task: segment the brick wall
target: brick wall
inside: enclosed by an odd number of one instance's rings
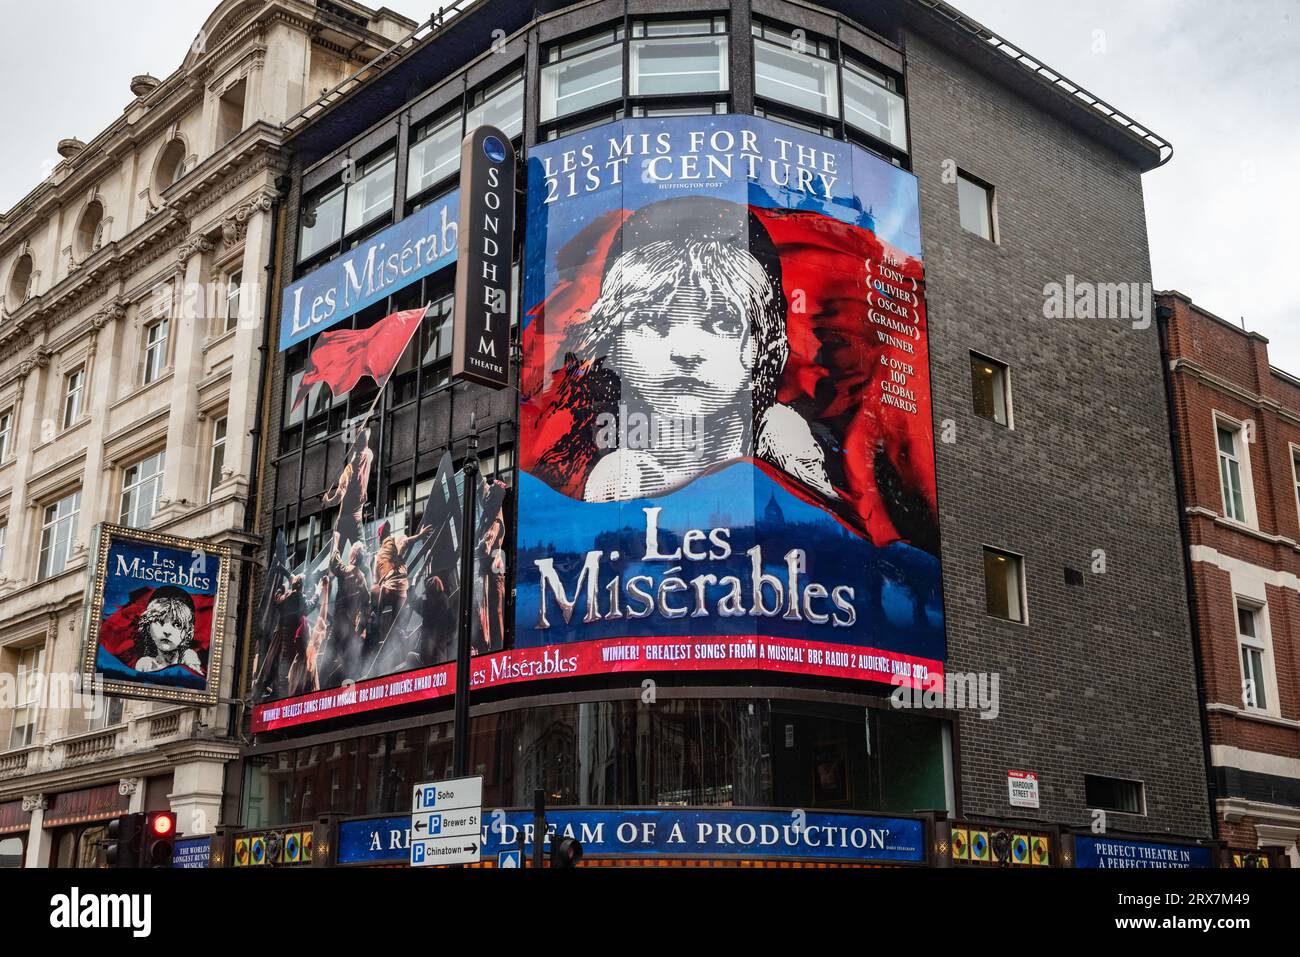
[[[1157,329],[1117,320],[1051,320],[1043,318],[1045,284],[1067,280],[1147,283],[1151,276],[1139,170],[921,37],[908,35],[907,56],[914,168],[919,178],[927,277],[936,435],[952,420],[956,442],[936,442],[950,670],[1001,673],[1001,717],[988,722],[966,713],[959,719],[961,808],[967,815],[1022,816],[1085,824],[1084,774],[1140,779],[1145,784],[1148,815],[1110,815],[1111,828],[1205,836],[1210,831],[1203,753]],[[986,616],[981,546],[988,544],[1024,555],[1028,597],[1028,624],[1007,623]],[[1009,364],[1015,427],[1012,431],[972,415],[969,354],[973,349]],[[991,243],[960,229],[956,186],[941,176],[946,161],[995,186],[1001,242]],[[1008,805],[1006,770],[1036,770],[1041,777],[1042,811],[1016,811]],[[1083,586],[1065,585],[1065,566],[1085,572]],[[1105,574],[1090,571],[1097,549],[1105,551]]]

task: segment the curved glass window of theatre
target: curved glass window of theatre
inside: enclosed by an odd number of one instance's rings
[[[317,193],[305,199],[302,215],[299,248],[299,260],[307,259],[339,241],[343,231],[343,221],[345,186],[341,184]]]
[[[608,701],[522,709],[477,717],[471,730],[471,773],[483,775],[486,807],[530,807],[534,788],[543,787],[549,806],[670,806],[816,808],[902,813],[948,808],[944,722],[932,718],[846,705],[759,699],[661,700],[648,709],[638,701]],[[451,777],[452,725],[443,723],[254,756],[245,763],[244,823],[252,828],[307,821],[326,811],[352,816],[410,812],[410,788],[417,782]]]
[[[517,70],[471,94],[467,113],[457,109],[454,113],[442,115],[417,127],[411,136],[406,187],[406,198],[416,197],[442,183],[449,189],[453,184],[449,180],[459,172],[460,151],[464,135],[482,125],[494,125],[513,139],[521,134],[523,126],[523,97],[524,87],[522,71]]]
[[[904,151],[908,149],[904,98],[895,91],[895,79],[870,68],[846,61],[843,67],[842,77],[844,106],[844,119],[847,124]]]
[[[540,90],[540,119],[543,124],[623,99],[625,88],[629,97],[664,97],[725,92],[730,88],[727,24],[725,16],[675,20],[640,20],[633,22],[627,44],[627,77],[624,73],[624,32],[621,25],[591,36],[553,46],[547,52],[547,65],[542,68]]]
[[[836,64],[830,58],[829,44],[824,41],[794,35],[770,26],[757,23],[753,25],[755,69],[755,94],[776,102],[828,116],[839,116],[838,84],[836,78]]]
[[[363,163],[357,164],[353,181],[348,189],[344,227],[345,233],[350,233],[391,212],[394,202],[395,152],[391,149]]]

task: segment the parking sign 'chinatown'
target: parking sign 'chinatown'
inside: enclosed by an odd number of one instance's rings
[[[620,121],[538,147],[529,156],[515,657],[522,676],[675,669],[773,670],[922,685],[941,677],[945,657],[924,291],[915,177],[855,147],[753,117]]]
[[[217,700],[225,625],[230,558],[229,547],[104,524],[97,529],[88,593],[83,668],[87,681],[101,681],[107,694],[209,705]]]

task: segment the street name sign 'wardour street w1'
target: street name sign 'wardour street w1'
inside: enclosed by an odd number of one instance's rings
[[[410,863],[412,867],[448,865],[479,862],[482,808],[482,776],[476,776],[445,781],[419,784],[414,787],[410,836]]]

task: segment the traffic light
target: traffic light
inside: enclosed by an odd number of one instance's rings
[[[579,841],[571,837],[556,837],[551,843],[551,868],[570,868],[576,866],[583,856],[583,847]]]
[[[173,857],[176,832],[176,815],[170,812],[149,812],[145,817],[139,866],[146,868],[167,868],[171,866]]]
[[[132,813],[110,821],[104,841],[106,866],[112,868],[139,868],[142,834],[145,824],[145,815],[141,813]]]

